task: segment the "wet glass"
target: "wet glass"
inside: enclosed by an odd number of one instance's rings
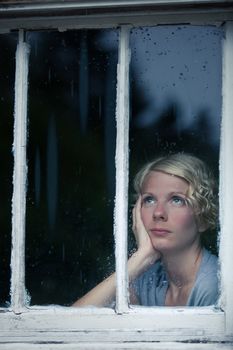
[[[114,270],[113,211],[115,184],[115,127],[116,74],[118,37],[116,30],[80,30],[61,32],[35,32],[26,34],[30,46],[29,115],[29,127],[27,152],[28,160],[28,180],[26,226],[26,287],[31,299],[31,304],[52,304],[69,305],[92,288]]]
[[[10,299],[10,266],[11,244],[11,204],[13,187],[12,183],[13,167],[13,161],[12,146],[13,142],[14,90],[15,66],[15,56],[17,41],[17,34],[2,34],[0,37],[0,141],[1,145],[0,160],[0,199],[1,203],[0,220],[1,239],[0,250],[0,263],[1,267],[0,272],[0,306],[7,306]]]
[[[160,156],[180,152],[190,153],[204,160],[212,169],[217,179],[219,175],[218,170],[220,135],[221,111],[222,43],[223,29],[211,26],[162,26],[138,28],[131,31],[130,43],[132,52],[130,80],[131,91],[130,152],[130,185],[136,173],[142,165]],[[167,271],[163,270],[163,263],[158,262],[153,268],[158,267],[161,274],[157,275],[150,272],[147,285],[144,278],[139,296],[144,304],[155,305],[164,305],[168,286]],[[201,235],[203,245],[211,252],[217,255],[217,229],[213,231],[207,231]],[[129,239],[130,245],[130,251],[136,249],[132,234]],[[211,300],[216,300],[217,292]],[[185,305],[185,300],[189,303],[189,299],[182,299]],[[133,193],[132,185],[129,193]],[[138,288],[137,282],[134,289]],[[156,294],[158,299],[154,300]],[[155,278],[152,283],[153,275]]]
[[[221,83],[222,69],[221,62],[222,58],[221,51],[223,32],[221,28],[210,26],[182,26],[163,26],[138,28],[131,31],[130,43],[132,52],[130,81],[131,89],[130,156],[130,185],[135,174],[142,165],[160,155],[178,152],[186,152],[201,157],[214,171],[216,178],[218,178],[218,169],[221,115]],[[212,232],[204,236],[205,244],[212,252],[217,253],[217,232]],[[130,237],[130,246],[134,240]],[[132,186],[129,193],[133,193]]]

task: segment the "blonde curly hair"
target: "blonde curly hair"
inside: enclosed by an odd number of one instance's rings
[[[200,159],[192,155],[183,153],[176,153],[164,157],[160,157],[145,165],[136,175],[134,181],[134,187],[138,196],[141,192],[143,184],[148,174],[152,171],[159,171],[185,179],[189,184],[189,188],[187,202],[193,209],[199,223],[205,227],[205,230],[209,229],[213,229],[216,227],[218,214],[218,203],[216,191],[217,188],[215,180],[212,173],[205,163]]]

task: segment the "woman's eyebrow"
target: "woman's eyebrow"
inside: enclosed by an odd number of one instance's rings
[[[172,191],[167,193],[166,196],[168,198],[174,195],[178,195],[182,196],[186,198],[188,198],[188,193],[185,193],[178,190],[179,191]],[[141,194],[141,196],[145,196],[147,195],[155,197],[157,196],[156,194],[150,191],[142,191]]]
[[[175,195],[177,195],[187,198],[188,196],[189,195],[185,193],[180,191],[172,191],[165,194],[166,199],[167,198],[169,198]],[[147,193],[142,193],[142,195],[146,195],[144,194],[148,195],[155,196],[157,195],[149,192],[145,192]]]
[[[170,195],[178,195],[176,194],[181,195],[183,195],[181,196],[187,197],[187,194],[183,192],[177,191],[173,191],[167,194]]]

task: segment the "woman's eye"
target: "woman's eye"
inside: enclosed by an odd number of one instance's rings
[[[172,203],[173,203],[178,206],[182,206],[186,204],[186,202],[184,198],[177,196],[173,196],[172,199]]]
[[[154,197],[150,196],[147,196],[143,198],[142,201],[143,205],[148,206],[152,205],[156,202],[155,201]]]

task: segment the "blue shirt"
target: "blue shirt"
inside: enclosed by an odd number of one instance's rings
[[[204,306],[213,305],[217,302],[219,293],[218,282],[218,260],[216,256],[212,254],[207,250],[203,249],[202,259],[196,277],[194,285],[190,293],[186,306]],[[140,305],[149,306],[165,306],[165,299],[168,286],[168,282],[167,275],[161,260],[158,260],[145,272],[134,281],[133,286],[140,303]]]

